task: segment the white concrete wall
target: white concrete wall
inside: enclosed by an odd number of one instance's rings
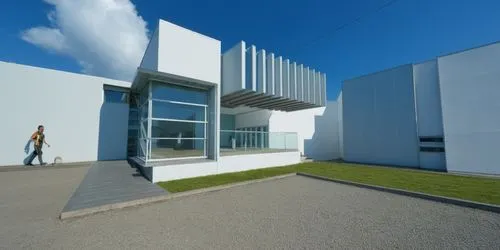
[[[323,107],[291,112],[273,111],[269,119],[269,132],[297,132],[298,149],[303,154],[308,157],[318,160],[328,160],[340,158],[340,154],[338,114],[337,102],[328,102],[326,107]]]
[[[264,168],[285,166],[300,163],[301,160],[299,152],[285,152],[281,153],[257,154],[249,155],[245,155],[225,156],[221,157],[218,163],[218,174],[224,173],[237,172]]]
[[[219,174],[244,171],[250,170],[291,165],[300,163],[300,156],[299,152],[285,152],[281,153],[258,154],[250,155],[245,155],[225,156],[221,157],[219,161],[210,161],[198,163],[177,165],[160,166],[152,167],[153,176],[152,181],[153,183],[159,182],[196,177]]]
[[[0,165],[17,165],[22,164],[27,155],[24,150],[29,138],[39,124],[43,124],[46,129],[46,139],[52,147],[44,147],[44,161],[52,163],[55,157],[62,157],[63,162],[71,162],[94,161],[99,159],[126,159],[128,117],[128,104],[109,104],[103,105],[103,84],[130,87],[130,83],[108,79],[71,73],[16,64],[0,62],[0,84],[2,88],[0,103],[0,112],[4,118],[0,124],[0,131],[3,131],[2,142],[0,146]],[[32,143],[28,151],[33,151]],[[33,162],[38,164],[38,159]]]
[[[202,162],[187,164],[170,165],[166,166],[160,166],[152,167],[152,176],[153,174],[152,182],[154,183],[173,180],[204,176],[218,174],[217,169],[217,161],[208,161],[206,162]]]
[[[413,68],[411,64],[353,79],[344,82],[342,91],[343,109],[343,128],[344,160],[353,162],[414,167],[419,167],[419,154],[416,121],[413,80]]]
[[[159,20],[159,46],[158,71],[169,74],[198,80],[211,83],[219,84],[221,76],[221,42],[210,37],[202,35],[193,31],[189,30],[166,21]]]
[[[431,60],[413,66],[413,71],[417,119],[417,124],[418,136],[423,137],[443,137],[443,131],[439,82],[437,60]],[[419,154],[420,167],[426,169],[441,170],[446,171],[445,152],[421,152]],[[442,143],[419,143],[423,146],[431,146],[442,145]]]
[[[446,151],[447,170],[452,171],[492,174],[500,174],[499,145],[500,139],[500,43],[490,45],[438,58],[439,79]]]

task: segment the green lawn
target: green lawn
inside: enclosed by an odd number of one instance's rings
[[[290,173],[302,172],[332,178],[357,182],[420,192],[468,200],[500,205],[500,178],[473,177],[471,176],[460,176],[442,173],[396,168],[391,168],[338,163],[303,163],[290,166],[255,170],[179,180],[159,183],[160,186],[173,193],[244,181],[269,177]]]

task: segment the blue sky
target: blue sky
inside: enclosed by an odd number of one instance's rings
[[[341,87],[342,80],[403,64],[422,61],[444,54],[493,42],[500,41],[500,0],[400,0],[382,11],[369,15],[361,20],[337,32],[333,32],[337,27],[371,11],[387,1],[383,0],[295,1],[265,1],[261,0],[247,1],[197,1],[133,0],[138,13],[148,23],[147,28],[151,31],[155,29],[156,20],[160,18],[213,37],[222,41],[223,51],[242,40],[295,61],[308,65],[327,74],[328,90],[328,99],[332,100],[336,98]],[[54,8],[41,0],[18,0],[3,2],[3,10],[0,16],[0,36],[2,40],[0,48],[0,60],[76,72],[82,72],[82,66],[72,57],[58,53],[48,51],[22,40],[20,35],[22,31],[40,25],[51,26],[46,14]]]

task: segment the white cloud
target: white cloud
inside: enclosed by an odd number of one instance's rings
[[[22,32],[20,36],[23,40],[49,51],[69,56],[75,59],[82,67],[82,71],[89,74],[125,80],[132,80],[136,69],[139,65],[148,43],[148,31],[146,22],[138,14],[134,5],[128,0],[43,0],[54,7],[46,16],[51,23],[51,27],[34,27]]]

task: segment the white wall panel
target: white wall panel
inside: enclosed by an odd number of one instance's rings
[[[447,171],[471,172],[475,173],[500,174],[500,167],[498,153],[500,138],[500,61],[500,43],[494,44],[442,57],[438,58],[439,79],[446,152]]]
[[[282,83],[283,89],[283,97],[288,98],[290,98],[290,61],[287,59],[286,58],[283,62],[283,85]]]
[[[209,161],[205,163],[186,164],[172,165],[164,166],[152,167],[152,171],[153,175],[152,181],[153,183],[181,179],[197,177],[201,176],[214,175],[218,173],[217,170],[218,165],[216,161]]]
[[[255,91],[257,91],[257,64],[256,47],[252,45],[247,50],[246,48],[245,59],[246,63],[245,66],[246,70],[245,77],[246,77],[245,84],[245,89]]]
[[[365,163],[419,167],[419,152],[416,128],[416,122],[413,81],[413,65],[406,65],[400,67],[353,79],[344,82],[342,93],[344,158],[348,161]]]
[[[295,62],[293,62],[290,66],[290,99],[297,100],[297,66]]]
[[[303,85],[304,81],[303,70],[303,65],[299,65],[297,68],[297,100],[302,101],[304,100],[304,96]]]
[[[266,54],[265,50],[260,50],[258,54],[257,55],[257,92],[260,93],[266,93],[267,87],[266,82],[267,78],[266,69],[267,69],[266,64]]]
[[[282,71],[283,62],[282,57],[279,57],[275,58],[275,95],[278,96],[283,96],[283,86],[282,88],[283,80],[283,69]]]
[[[304,101],[306,102],[310,102],[310,72],[309,67],[305,67],[307,68],[304,68],[303,76],[304,76],[303,88],[304,92]]]
[[[275,60],[274,55],[275,54],[271,53],[267,56],[266,62],[267,60],[266,66],[267,70],[266,71],[266,81],[267,89],[266,93],[271,95],[275,95]]]
[[[282,153],[263,154],[245,155],[225,156],[221,158],[218,164],[218,174],[224,173],[237,172],[264,168],[284,166],[300,163],[300,152],[284,152]]]
[[[51,144],[50,148],[44,147],[43,160],[51,164],[55,157],[61,157],[64,162],[95,161],[99,159],[126,159],[128,119],[128,104],[104,103],[103,84],[130,87],[130,83],[108,79],[34,67],[9,63],[0,62],[0,83],[3,95],[0,99],[0,111],[6,118],[0,124],[0,130],[5,132],[2,137],[4,143],[0,143],[0,165],[20,165],[27,156],[24,150],[31,135],[41,123],[46,129],[46,139]],[[32,143],[28,147],[29,153],[34,150]],[[33,163],[39,163],[37,159]]]
[[[219,85],[221,77],[221,45],[220,41],[165,21],[159,20],[159,46],[158,71],[168,74],[194,79]]]

